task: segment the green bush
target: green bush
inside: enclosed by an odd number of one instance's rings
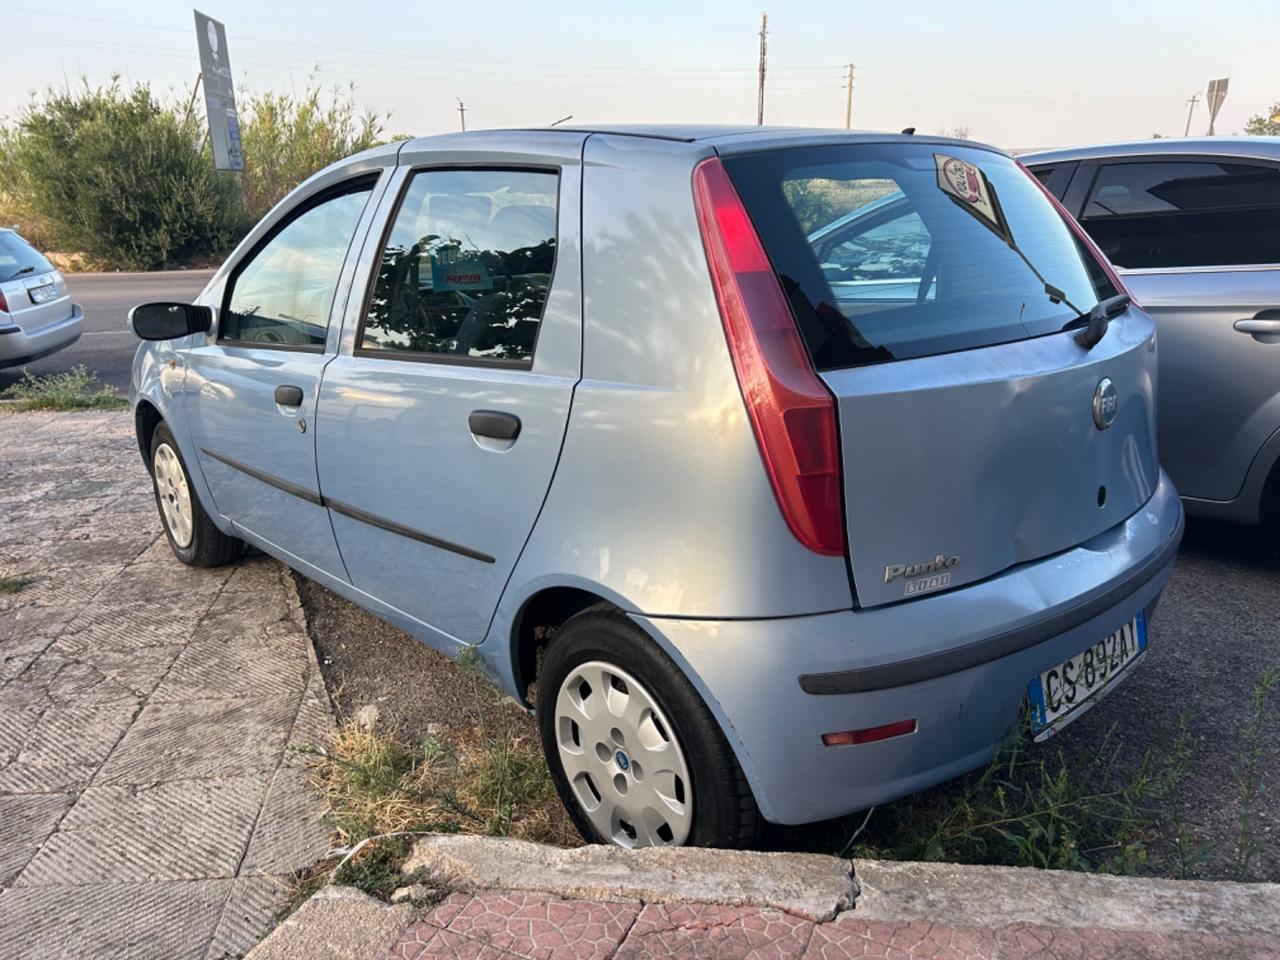
[[[325,99],[318,87],[311,83],[302,97],[270,92],[251,93],[244,99],[243,110],[246,119],[241,128],[241,141],[245,159],[244,202],[250,219],[255,222],[292,189],[315,172],[338,160],[381,143],[384,117],[374,113],[358,114],[351,92],[335,87]]]
[[[243,232],[244,217],[235,180],[214,170],[201,142],[200,122],[158,102],[144,83],[125,92],[115,79],[109,86],[60,91],[51,88],[22,113],[15,128],[6,135],[5,166],[13,179],[8,191],[18,193],[20,207],[39,213],[48,242],[56,248],[86,253],[90,258],[125,268],[154,268],[226,250]]]

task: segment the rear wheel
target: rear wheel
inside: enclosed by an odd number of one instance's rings
[[[189,475],[176,442],[167,424],[161,422],[154,431],[151,447],[151,470],[156,501],[170,547],[177,558],[188,565],[209,567],[226,564],[240,555],[243,542],[220,531],[204,509],[189,481]]]
[[[558,791],[577,827],[587,841],[628,847],[689,845],[745,848],[759,844],[764,824],[744,776],[714,717],[678,667],[633,623],[614,608],[595,607],[576,616],[561,627],[548,650],[538,680],[537,711],[542,742]]]

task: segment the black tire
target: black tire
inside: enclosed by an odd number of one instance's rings
[[[179,447],[166,423],[162,422],[156,428],[152,437],[149,461],[157,507],[168,542],[175,556],[185,564],[198,567],[212,567],[224,565],[237,559],[243,550],[243,541],[227,535],[217,528],[199,500],[194,488],[190,483],[190,474]],[[162,493],[156,477],[156,455],[161,446],[166,446],[173,452],[187,482],[192,516],[192,532],[190,543],[183,547],[175,537],[161,501]]]
[[[762,843],[766,825],[742,770],[715,717],[678,666],[635,624],[610,604],[586,609],[560,627],[547,651],[538,677],[536,709],[542,746],[560,796],[577,829],[589,843],[612,843],[594,827],[573,791],[562,764],[556,739],[555,705],[562,684],[576,667],[596,659],[619,667],[646,687],[673,728],[689,769],[694,820],[684,845],[727,848],[754,848]]]

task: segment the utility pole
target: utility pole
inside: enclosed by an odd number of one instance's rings
[[[845,130],[851,129],[851,108],[854,77],[854,64],[850,62],[847,66],[846,97],[845,124]]]
[[[1184,132],[1184,137],[1189,135],[1189,130],[1192,117],[1195,107],[1199,100],[1198,92],[1186,101],[1189,105],[1189,108],[1186,125]]]
[[[461,131],[466,132],[465,114],[466,110],[465,106],[461,98],[455,97],[459,104],[458,109],[460,116]]]
[[[762,13],[760,31],[758,97],[757,125],[763,125],[764,109],[764,99],[766,68],[767,29],[767,13]]]

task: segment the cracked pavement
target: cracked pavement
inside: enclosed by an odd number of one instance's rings
[[[216,958],[242,956],[265,934],[290,892],[289,875],[319,859],[328,846],[319,803],[306,789],[303,749],[321,744],[333,724],[292,579],[281,565],[260,555],[217,570],[195,570],[179,564],[166,544],[128,413],[0,414],[0,572],[36,578],[17,593],[0,596],[0,957]]]

